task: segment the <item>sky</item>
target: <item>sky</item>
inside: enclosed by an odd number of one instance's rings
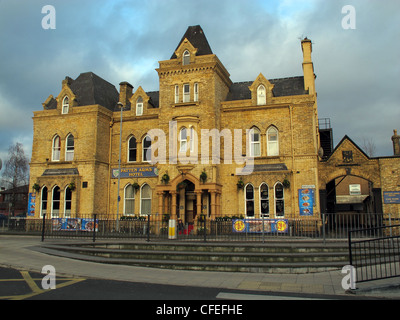
[[[253,81],[261,73],[269,79],[303,75],[300,39],[307,37],[312,40],[319,118],[330,118],[335,147],[346,134],[361,147],[369,140],[376,146],[375,156],[392,156],[393,152],[391,137],[394,129],[400,130],[400,62],[400,0],[394,0],[188,0],[67,0],[0,0],[0,157],[5,163],[9,146],[18,142],[22,143],[29,160],[31,155],[33,132],[33,112],[43,109],[42,104],[50,95],[57,96],[61,90],[61,81],[67,76],[75,79],[82,73],[91,71],[119,88],[119,82],[127,81],[137,88],[141,85],[145,91],[158,91],[157,62],[170,58],[188,26],[201,25],[213,51],[229,71],[232,82]],[[55,29],[43,29],[42,20],[48,22],[48,11],[41,12],[47,4],[55,9]],[[341,11],[345,5],[351,5],[355,12]],[[343,27],[352,23],[351,28]]]

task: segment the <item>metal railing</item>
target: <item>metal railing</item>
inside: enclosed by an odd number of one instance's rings
[[[292,217],[287,214],[284,218],[266,219],[238,219],[224,218],[197,220],[190,224],[177,225],[176,240],[225,241],[263,241],[274,238],[301,238],[326,240],[331,239],[347,240],[349,231],[352,230],[352,238],[366,238],[379,236],[382,231],[378,228],[392,225],[400,221],[398,215],[362,213],[335,213],[310,216],[298,216]],[[168,221],[155,216],[135,217],[125,217],[118,219],[118,225],[116,219],[99,215],[90,215],[74,218],[55,218],[27,219],[19,222],[13,226],[0,228],[0,232],[6,232],[36,234],[41,234],[43,239],[48,238],[119,238],[155,240],[159,239],[163,240],[169,238],[169,228]]]
[[[365,229],[363,230],[352,230],[348,232],[349,254],[350,265],[354,268],[357,282],[363,282],[396,277],[400,277],[400,225],[391,225]],[[358,234],[361,233],[368,234],[370,238],[364,239],[359,239]],[[354,239],[356,235],[358,239]]]

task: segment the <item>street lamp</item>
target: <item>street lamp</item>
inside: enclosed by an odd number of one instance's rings
[[[119,213],[120,193],[120,186],[121,166],[121,155],[122,135],[122,123],[123,111],[124,107],[122,103],[121,102],[117,102],[119,103],[117,104],[121,111],[120,114],[120,132],[119,151],[118,171],[118,183],[117,190],[118,188],[117,208],[116,227],[117,231],[119,231]]]

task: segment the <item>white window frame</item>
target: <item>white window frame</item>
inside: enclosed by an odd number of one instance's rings
[[[41,189],[41,193],[40,208],[40,217],[43,217],[43,214],[46,214],[47,216],[48,208],[48,203],[49,205],[48,196],[48,190],[47,186],[43,186]],[[46,189],[46,200],[44,201],[43,198],[44,193],[44,189]],[[45,202],[46,206],[46,208],[47,209],[43,210],[43,205]]]
[[[189,65],[190,63],[190,52],[187,50],[185,50],[182,56],[182,63],[185,67],[185,65]]]
[[[179,132],[179,152],[181,152],[185,153],[187,150],[187,142],[188,132],[186,127],[182,127]],[[185,131],[185,136],[183,139],[182,136]]]
[[[175,95],[175,103],[179,103],[179,85],[175,85],[174,93]]]
[[[66,139],[65,156],[65,161],[73,161],[74,159],[75,140],[74,136],[71,134],[69,134]],[[72,138],[72,146],[68,144],[68,141],[71,136]]]
[[[199,100],[199,85],[200,84],[196,83],[194,85],[194,102],[198,102]]]
[[[273,126],[271,126],[267,131],[266,135],[267,137],[267,156],[279,156],[279,132],[277,128]],[[270,140],[270,133],[273,131],[275,131],[276,135],[276,141],[272,140]],[[272,151],[275,150],[274,152]]]
[[[135,190],[132,185],[133,184],[127,184],[124,189],[124,215],[135,215]],[[127,208],[127,201],[133,201],[133,205],[132,206],[133,208],[133,212],[126,212]],[[127,190],[130,186],[132,189],[132,197],[128,198],[127,195]]]
[[[274,186],[274,208],[275,218],[284,218],[285,214],[285,191],[282,183],[278,181]],[[283,201],[283,214],[278,216],[277,217],[277,213],[276,206],[277,208],[277,203],[278,199],[279,201]],[[283,186],[282,187],[282,198],[277,198],[276,193],[276,188],[279,185]]]
[[[244,202],[245,200],[244,207],[245,205],[244,209],[246,218],[255,218],[255,190],[254,186],[250,183],[249,183],[245,185],[244,192]],[[252,202],[253,204],[253,216],[249,216],[248,214],[248,210],[247,205],[248,202]],[[251,187],[253,191],[253,198],[251,199],[247,199],[247,191],[246,191],[248,186],[252,186]]]
[[[249,140],[250,138],[250,157],[260,157],[261,155],[261,133],[259,129],[257,128],[252,128],[250,131]],[[255,150],[255,146],[258,145],[259,147],[259,151],[256,155]],[[252,138],[254,138],[254,134],[258,134],[258,141],[256,141]]]
[[[142,161],[145,162],[151,162],[151,143],[152,143],[151,139],[149,135],[147,135],[143,138],[142,143]],[[149,138],[150,142],[150,147],[145,148],[145,142],[147,137]],[[149,151],[150,149],[150,159],[146,159],[145,161],[145,155],[148,149]]]
[[[71,190],[68,185],[64,190],[64,217],[68,218],[71,217],[72,207],[72,190]],[[71,198],[69,199],[67,199],[67,190],[69,190],[71,195]],[[70,206],[69,212],[67,212],[67,206],[68,202]]]
[[[142,116],[143,114],[143,99],[142,97],[138,97],[137,101],[136,102],[136,116]]]
[[[54,218],[59,218],[60,214],[61,198],[61,188],[56,185],[55,185],[52,190],[51,197],[51,217]],[[60,193],[59,200],[57,200],[55,202],[54,197],[55,193],[54,193],[56,188],[58,188]],[[58,203],[58,212],[56,216],[55,214],[54,205],[56,202],[57,201]]]
[[[264,85],[259,85],[257,89],[257,105],[266,105],[266,89]]]
[[[270,206],[269,191],[269,187],[267,183],[263,182],[262,182],[259,187],[259,207],[260,217],[270,218]],[[263,200],[268,202],[268,213],[262,213],[262,202]],[[261,193],[263,185],[265,185],[267,189],[268,195],[268,197],[267,198],[263,198]]]
[[[59,135],[55,135],[53,138],[52,143],[52,161],[60,161],[61,145],[61,140]],[[56,141],[58,138],[58,146],[56,146]]]
[[[62,114],[68,114],[69,112],[69,97],[67,96],[65,96],[62,101]]]
[[[137,141],[135,137],[136,136],[131,136],[128,141],[128,146],[127,144],[128,149],[127,156],[127,162],[137,162],[137,154],[138,156],[137,149]],[[136,156],[134,160],[133,161],[130,157],[130,151],[132,150],[136,150]],[[133,138],[135,141],[135,146],[133,147],[131,147],[131,142]]]
[[[185,103],[190,102],[190,84],[187,84],[187,83],[183,85],[183,102]]]
[[[141,186],[140,193],[140,215],[143,216],[147,215],[147,213],[143,213],[142,211],[143,209],[143,201],[150,201],[150,212],[149,212],[151,215],[151,210],[152,192],[151,187],[146,183],[145,183]],[[143,198],[143,190],[147,185],[150,190],[150,198]]]

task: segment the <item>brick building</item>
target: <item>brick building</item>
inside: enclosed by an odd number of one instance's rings
[[[212,50],[201,27],[193,26],[188,28],[170,59],[158,62],[159,92],[147,92],[139,85],[136,90],[129,82],[121,82],[119,92],[113,85],[91,72],[83,73],[74,80],[68,77],[62,81],[62,88],[57,97],[50,96],[43,104],[43,110],[34,112],[34,135],[30,168],[30,186],[36,185],[36,201],[35,218],[47,213],[54,217],[74,217],[95,213],[110,217],[151,214],[160,220],[164,213],[191,223],[204,213],[212,219],[223,216],[232,216],[277,218],[317,215],[327,207],[327,184],[341,176],[356,172],[374,184],[376,198],[386,187],[399,192],[399,185],[385,186],[371,173],[363,174],[361,167],[352,166],[353,172],[346,171],[349,165],[340,167],[336,158],[339,150],[335,149],[329,157],[322,156],[311,42],[308,38],[301,41],[298,59],[302,48],[303,75],[288,78],[270,79],[261,73],[257,78],[246,82],[233,83],[227,70]],[[382,159],[363,159],[362,165],[379,165],[379,177],[392,167],[399,178],[399,156]],[[332,167],[341,169],[334,176],[329,171]],[[346,148],[343,142],[338,148]],[[357,153],[360,148],[352,146]]]

